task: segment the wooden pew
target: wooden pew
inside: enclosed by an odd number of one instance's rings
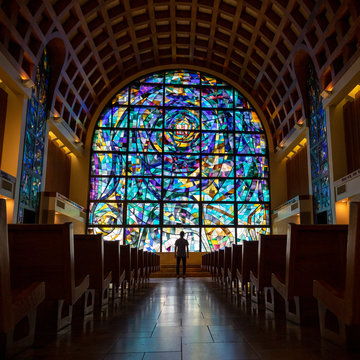
[[[136,246],[135,248],[131,248],[131,268],[134,275],[133,276],[133,289],[135,292],[136,285],[137,285],[139,280],[138,263],[138,249]]]
[[[6,201],[0,198],[0,358],[4,360],[7,355],[11,355],[18,351],[33,344],[35,332],[37,307],[45,298],[45,282],[35,282],[21,285],[21,280],[12,275],[10,262],[7,225],[6,214]]]
[[[151,273],[150,258],[150,252],[146,251],[144,253],[144,260],[145,278],[148,282]]]
[[[146,278],[146,273],[144,261],[144,253],[143,249],[139,249],[138,252],[138,262],[139,276],[139,280],[143,285]]]
[[[89,288],[95,291],[95,304],[102,306],[108,305],[109,295],[109,287],[112,277],[111,271],[104,273],[104,243],[101,234],[93,235],[89,235],[74,235],[75,261],[75,271],[78,276],[83,276],[83,274],[90,274],[90,283]]]
[[[224,261],[223,266],[221,269],[222,284],[225,286],[225,290],[227,291],[228,279],[228,271],[231,266],[231,252],[232,248],[230,247],[225,247],[224,250]]]
[[[120,258],[121,272],[125,270],[125,281],[127,285],[128,291],[129,293],[133,284],[134,277],[134,273],[131,267],[131,249],[130,245],[121,245],[120,248]]]
[[[331,265],[335,272],[335,276],[326,280],[315,280],[313,284],[313,295],[317,299],[321,334],[324,338],[353,349],[359,349],[360,345],[359,341],[360,337],[360,288],[359,284],[360,274],[360,202],[350,203],[350,214],[347,243],[346,260],[344,264],[342,252],[338,254],[338,260]]]
[[[212,251],[211,254],[211,263],[210,268],[213,281],[216,277],[216,266],[218,253],[216,251]]]
[[[338,276],[334,263],[339,262],[339,254],[345,254],[346,250],[347,235],[348,227],[344,225],[303,225],[289,224],[287,235],[286,262],[285,275],[284,279],[273,273],[271,282],[276,291],[285,299],[285,311],[287,319],[299,324],[313,323],[317,321],[317,304],[313,296],[313,280],[318,280],[331,281],[331,279]],[[345,255],[341,261],[345,262]]]
[[[237,270],[237,278],[241,285],[241,296],[248,296],[249,292],[248,284],[250,280],[250,271],[257,268],[258,254],[258,241],[243,241],[242,248],[242,257],[241,268]]]
[[[236,295],[239,293],[237,275],[237,269],[241,269],[242,259],[242,245],[240,244],[233,244],[231,250],[231,262],[230,267],[228,270],[228,278],[229,288],[232,293],[233,288],[235,290],[234,291]]]
[[[123,294],[123,288],[125,277],[125,269],[121,273],[120,258],[120,241],[104,241],[104,272],[107,273],[112,272],[112,300],[119,298],[120,294],[121,289],[121,297]]]
[[[45,281],[46,287],[46,300],[39,308],[39,312],[38,317],[40,321],[40,325],[46,327],[54,327],[58,330],[70,324],[72,320],[72,316],[73,306],[80,298],[84,298],[84,304],[88,303],[87,295],[90,295],[86,292],[89,286],[89,274],[83,274],[80,278],[75,275],[74,254],[74,249],[73,226],[72,222],[60,225],[20,225],[16,224],[8,225],[9,247],[10,251],[12,278],[17,281],[19,286],[26,286],[32,282],[41,281]],[[87,308],[82,309],[86,312]]]
[[[278,299],[274,299],[274,291],[271,285],[271,273],[280,274],[284,271],[286,258],[286,242],[287,238],[286,235],[261,235],[258,244],[258,265],[256,271],[250,271],[251,291],[251,299],[255,302],[260,302],[260,296],[264,295],[264,299],[266,308],[273,311],[278,309],[276,307],[279,303]]]
[[[216,251],[218,252],[217,264],[217,276],[216,280],[220,282],[222,285],[222,274],[221,269],[223,268],[224,264],[224,249],[220,249]]]

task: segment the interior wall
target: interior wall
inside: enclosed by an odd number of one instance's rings
[[[57,192],[69,198],[70,192],[70,184],[71,164],[71,160],[69,156],[65,154],[62,150],[51,141],[49,139],[48,144],[47,165],[46,172],[45,191],[52,192]]]
[[[0,88],[0,170],[1,168],[1,161],[2,157],[3,143],[5,131],[6,118],[7,106],[8,97],[7,92]]]

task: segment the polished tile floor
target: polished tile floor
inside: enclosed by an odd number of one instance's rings
[[[36,342],[35,346],[16,356],[17,360],[45,359],[82,360],[215,360],[265,359],[278,360],[298,360],[332,359],[337,360],[360,359],[360,353],[350,353],[330,343],[321,340],[318,331],[313,328],[300,328],[279,317],[275,318],[261,309],[255,315],[249,303],[235,304],[210,278],[188,278],[186,279],[152,279],[148,285],[138,290],[135,295],[130,295],[116,308],[110,307],[108,314],[96,314],[85,321],[75,319],[71,328],[64,331],[55,337],[49,334],[43,334],[42,338]]]

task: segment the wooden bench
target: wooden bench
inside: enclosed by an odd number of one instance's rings
[[[230,267],[228,270],[228,280],[229,288],[232,294],[233,288],[236,296],[239,293],[237,275],[237,269],[241,269],[242,259],[242,245],[240,244],[233,244],[231,250],[231,260]]]
[[[287,235],[261,235],[258,244],[258,265],[256,271],[250,271],[251,291],[251,300],[257,303],[264,299],[266,308],[273,311],[278,311],[279,299],[275,298],[273,289],[271,285],[271,273],[280,274],[285,270],[286,252],[286,245]]]
[[[350,203],[350,216],[348,232],[346,256],[345,263],[342,252],[338,254],[338,260],[331,265],[336,275],[329,279],[325,280],[315,280],[313,284],[313,294],[318,302],[318,306],[321,335],[327,339],[342,345],[346,345],[350,348],[360,349],[360,288],[359,284],[360,274],[360,202],[356,203]]]
[[[248,285],[250,280],[250,271],[257,268],[258,254],[258,241],[243,241],[242,248],[242,257],[241,268],[237,270],[237,278],[241,285],[241,295],[246,297],[249,293],[250,294]]]
[[[123,297],[123,288],[125,277],[125,269],[121,273],[120,258],[120,241],[104,241],[104,272],[107,273],[112,272],[112,281],[111,279],[112,286],[112,299],[114,300],[120,297],[120,293]]]
[[[89,302],[85,298],[88,294],[86,292],[89,286],[89,274],[83,274],[80,278],[75,275],[74,254],[74,249],[73,226],[72,222],[60,225],[22,225],[16,224],[8,225],[9,247],[10,251],[12,278],[17,281],[19,286],[26,286],[31,283],[39,281],[45,281],[46,287],[46,300],[39,308],[39,312],[38,317],[40,321],[40,325],[44,327],[54,327],[58,330],[70,324],[72,320],[72,314],[73,306],[80,298],[84,298],[84,303]]]
[[[21,281],[14,276],[11,271],[9,252],[7,223],[6,216],[6,201],[0,198],[0,358],[5,359],[6,355],[11,355],[18,351],[33,344],[35,332],[37,307],[45,298],[45,282],[36,282],[21,285]]]
[[[231,252],[232,248],[230,247],[225,247],[224,250],[224,255],[223,266],[221,269],[222,284],[225,286],[225,290],[227,291],[228,279],[228,270],[230,269],[231,265]]]
[[[211,263],[210,267],[212,279],[215,279],[216,277],[216,265],[217,261],[218,253],[217,251],[213,251],[212,253],[211,251]]]
[[[151,273],[150,258],[150,252],[146,251],[144,253],[144,262],[145,278],[148,282]]]
[[[292,223],[288,225],[286,255],[285,278],[280,278],[279,275],[273,273],[271,282],[273,287],[281,296],[285,301],[285,312],[287,319],[299,324],[313,323],[318,321],[317,310],[317,304],[313,296],[313,280],[318,280],[331,281],[331,279],[338,276],[336,268],[334,264],[339,261],[339,254],[345,254],[348,227],[344,225],[297,225]],[[345,256],[341,261],[345,261]]]
[[[222,285],[222,274],[221,269],[223,268],[224,264],[224,249],[220,249],[218,250],[217,251],[218,255],[217,260],[217,268],[216,272],[217,274],[216,281],[220,282]]]
[[[121,245],[120,248],[120,258],[121,272],[125,270],[125,281],[127,285],[128,291],[129,292],[130,292],[134,279],[134,271],[132,270],[131,263],[131,249],[130,245]]]
[[[138,252],[138,260],[139,278],[139,283],[140,281],[143,285],[146,278],[145,274],[146,272],[144,262],[144,253],[143,249],[139,249]]]
[[[137,285],[139,280],[138,263],[138,249],[136,246],[135,248],[131,248],[131,268],[133,272],[133,289],[135,292],[135,289]]]
[[[89,288],[95,291],[95,304],[97,305],[104,306],[108,304],[109,296],[109,287],[112,277],[111,271],[108,271],[105,275],[104,268],[104,242],[101,234],[93,235],[89,235],[74,235],[75,261],[75,270],[77,275],[81,277],[85,274],[90,274],[90,281]]]

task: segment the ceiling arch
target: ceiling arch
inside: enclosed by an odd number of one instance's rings
[[[138,73],[159,67],[166,67],[179,64],[196,66],[232,79],[245,92],[250,94],[257,105],[265,113],[275,147],[289,135],[294,127],[304,116],[304,108],[292,62],[298,49],[305,48],[313,60],[323,87],[332,86],[359,54],[359,26],[360,5],[357,0],[246,0],[242,1],[230,0],[52,0],[47,1],[35,0],[3,0],[0,6],[0,48],[20,71],[25,72],[31,77],[42,47],[55,31],[63,34],[68,55],[55,92],[54,109],[65,119],[76,134],[85,142],[89,127],[99,106],[110,92]]]

